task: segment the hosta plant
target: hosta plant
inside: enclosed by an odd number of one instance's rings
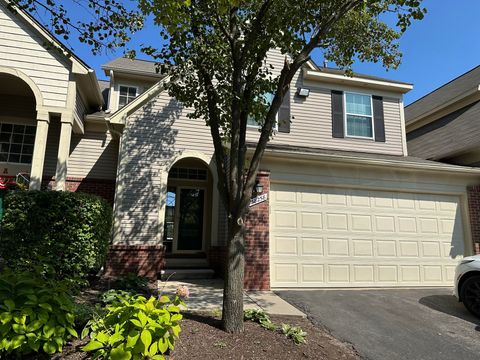
[[[158,299],[153,297],[148,299],[142,296],[127,294],[123,296],[118,296],[116,300],[106,306],[106,313],[90,320],[82,333],[82,338],[90,335],[90,341],[82,350],[92,352],[94,359],[151,359],[155,360],[164,359],[164,354],[173,350],[180,331],[179,322],[182,318],[180,306],[187,306],[178,295],[172,300],[167,296],[162,296]]]
[[[50,354],[61,352],[63,347],[70,338],[78,336],[74,328],[74,312],[75,306],[73,300],[64,283],[43,278],[40,274],[33,272],[16,272],[6,269],[0,273],[0,358],[5,354],[11,354],[17,357],[34,352],[43,352]]]

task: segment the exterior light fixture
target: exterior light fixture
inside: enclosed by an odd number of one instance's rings
[[[299,88],[298,92],[298,96],[303,97],[308,97],[310,92],[310,89],[304,88]]]
[[[261,185],[258,179],[256,181],[254,191],[255,189],[255,194],[258,195],[263,193],[263,185]]]

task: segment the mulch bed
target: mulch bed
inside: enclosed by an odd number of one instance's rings
[[[186,314],[182,322],[182,331],[175,350],[170,359],[175,360],[214,359],[233,359],[237,360],[264,359],[272,360],[277,359],[341,359],[356,360],[360,359],[352,347],[339,341],[326,332],[316,327],[307,319],[275,316],[271,320],[277,324],[285,323],[300,327],[307,332],[306,343],[298,345],[279,332],[275,332],[264,329],[259,324],[251,322],[245,322],[245,331],[241,334],[229,334],[221,330],[221,321],[215,317],[192,314]]]
[[[221,329],[221,322],[217,314],[203,314],[185,313],[184,318],[181,322],[181,332],[174,351],[168,359],[173,360],[208,360],[213,359],[256,360],[266,359],[270,360],[281,359],[335,359],[360,360],[352,346],[341,342],[325,331],[316,327],[307,319],[289,317],[271,316],[272,321],[276,324],[286,323],[293,326],[299,326],[307,332],[306,343],[297,345],[290,339],[286,338],[281,332],[270,331],[263,328],[258,324],[249,321],[245,322],[245,331],[241,334],[228,334]],[[82,360],[90,359],[89,354],[82,353],[81,349],[89,340],[76,340],[64,348],[63,353],[54,355],[51,359]],[[108,282],[100,281],[77,297],[77,301],[81,303],[95,303],[100,293],[111,286]],[[154,286],[152,285],[151,291],[154,292]]]

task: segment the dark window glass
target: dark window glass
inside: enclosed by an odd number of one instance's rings
[[[36,126],[25,125],[9,124],[3,123],[0,127],[0,161],[4,162],[21,163],[31,163],[32,159],[35,137]]]

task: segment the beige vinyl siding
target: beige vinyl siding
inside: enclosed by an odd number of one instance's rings
[[[191,119],[187,117],[189,110],[173,99],[164,91],[129,117],[122,137],[122,145],[118,173],[118,181],[116,210],[115,241],[126,243],[134,243],[159,242],[159,212],[166,189],[161,188],[162,169],[177,154],[183,150],[198,151],[210,158],[214,151],[209,128],[203,119]],[[295,98],[296,89],[301,85],[301,80],[297,76],[292,83],[291,98],[291,113],[293,118],[289,134],[278,133],[272,143],[299,146],[403,155],[399,98],[389,97],[384,100],[385,113],[386,143],[376,143],[372,141],[345,139],[333,139],[331,127],[331,105],[330,90],[318,84],[308,87],[312,90],[310,95],[305,101]],[[273,72],[278,74],[283,66],[284,56],[277,51],[272,51],[271,62],[274,66]],[[254,130],[249,130],[248,135],[249,140],[254,140],[258,133]],[[220,223],[220,235],[224,225]],[[123,83],[116,78],[117,85]]]
[[[277,133],[272,141],[272,144],[277,144],[308,147],[384,154],[399,155],[403,155],[402,136],[399,99],[384,97],[384,102],[385,134],[386,142],[376,142],[370,139],[332,138],[331,94],[331,90],[318,88],[310,88],[310,96],[305,100],[296,99],[294,94],[291,94],[291,114],[292,118],[290,128],[290,133]],[[255,139],[255,129],[249,132],[249,139]]]
[[[59,143],[61,127],[60,118],[52,118],[49,125],[45,155],[44,161],[43,176],[46,177],[54,177],[56,173]]]
[[[30,77],[36,84],[42,93],[44,100],[44,105],[49,106],[64,107],[66,104],[69,75],[69,66],[65,60],[61,59],[60,54],[56,54],[54,50],[48,50],[43,47],[44,41],[37,34],[2,5],[0,5],[0,66],[4,66],[18,69]]]
[[[96,129],[92,130],[87,127],[85,133],[80,135],[72,134],[70,153],[67,175],[69,177],[99,179],[105,179],[114,180],[116,176],[117,163],[118,159],[118,141],[112,139],[109,132]]]
[[[74,116],[77,121],[82,124],[84,123],[84,116],[86,112],[86,108],[85,103],[82,98],[78,89],[77,87],[76,95],[74,111]]]

